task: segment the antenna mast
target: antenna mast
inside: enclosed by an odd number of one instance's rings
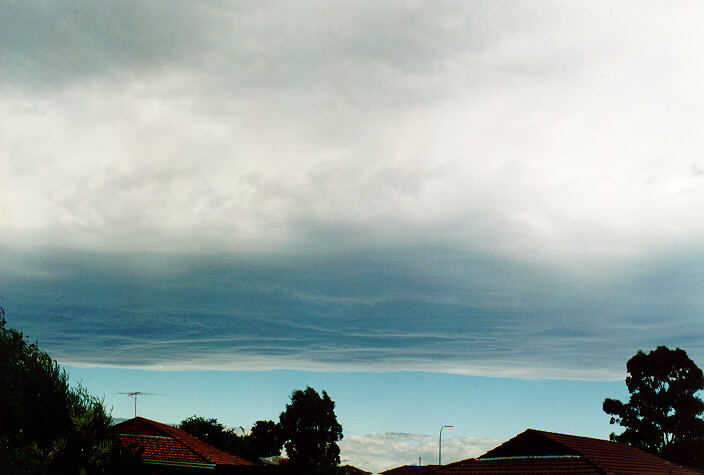
[[[136,419],[137,415],[137,400],[138,396],[149,395],[162,395],[163,397],[163,394],[147,392],[135,391],[133,392],[121,392],[117,394],[125,394],[134,399],[134,416]]]

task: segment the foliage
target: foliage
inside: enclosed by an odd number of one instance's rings
[[[295,390],[291,396],[291,402],[280,416],[280,424],[290,465],[307,473],[326,473],[337,466],[340,462],[338,441],[342,439],[342,426],[338,423],[334,410],[335,404],[324,390],[321,397],[312,387],[308,387],[304,390]]]
[[[248,435],[238,435],[235,428],[227,428],[214,418],[208,419],[194,415],[184,420],[179,424],[179,428],[207,443],[221,450],[246,458],[253,460],[263,457],[280,454],[283,443],[280,437],[280,428],[272,421],[257,421]]]
[[[280,454],[284,443],[282,436],[281,425],[269,420],[267,421],[259,420],[252,427],[248,438],[253,449],[258,457],[268,457]]]
[[[30,343],[20,331],[5,326],[4,311],[0,308],[0,395],[0,468],[3,473],[121,473],[127,470],[134,472],[138,471],[139,460],[136,455],[122,448],[117,438],[110,430],[111,418],[100,400],[92,396],[82,387],[71,388],[65,371],[34,343]]]
[[[223,447],[228,443],[227,439],[229,434],[225,427],[214,418],[207,419],[199,416],[194,415],[184,420],[179,424],[179,428],[185,431],[203,441],[218,448],[225,450]]]
[[[672,350],[664,346],[660,346],[646,355],[641,350],[627,362],[628,375],[625,382],[631,397],[627,403],[608,398],[604,400],[603,409],[606,413],[612,415],[610,422],[626,428],[621,434],[611,434],[612,440],[637,446],[676,463],[704,468],[704,420],[700,417],[704,410],[704,403],[696,394],[704,388],[704,376],[701,369],[688,357],[685,351],[679,348]]]
[[[248,441],[242,436],[237,435],[234,428],[228,429],[214,418],[207,419],[199,416],[194,415],[184,420],[179,424],[179,428],[203,441],[221,450],[247,458],[256,459],[253,456],[253,451]]]
[[[46,449],[57,436],[69,431],[72,424],[71,415],[81,408],[81,393],[70,390],[66,373],[44,352],[39,349],[36,343],[29,343],[22,333],[14,329],[6,329],[4,318],[0,330],[0,387],[4,388],[0,396],[0,417],[3,433],[20,434],[26,440],[36,443],[39,448]]]

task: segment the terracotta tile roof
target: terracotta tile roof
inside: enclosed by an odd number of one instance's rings
[[[530,458],[478,459],[471,459],[446,466],[429,473],[429,475],[449,475],[476,474],[480,475],[513,474],[539,475],[552,474],[591,475],[600,475],[604,473],[582,457],[578,456],[547,456],[543,457]]]
[[[340,473],[347,475],[371,475],[371,472],[368,472],[351,465],[346,465],[339,467],[340,469]]]
[[[142,449],[142,458],[146,460],[154,460],[206,464],[210,463],[206,459],[179,442],[175,439],[169,437],[147,436],[128,434],[119,434],[118,437],[124,446],[136,445]]]
[[[626,444],[613,442],[599,439],[548,432],[529,429],[531,431],[543,436],[575,451],[598,467],[606,473],[621,474],[669,474],[673,475],[700,474],[704,472],[672,463],[638,448]]]
[[[258,464],[220,450],[177,428],[141,417],[137,417],[113,426],[123,445],[136,444],[144,449],[143,456],[145,460],[159,460],[175,462],[211,464],[234,466],[253,466]]]
[[[429,475],[518,474],[573,474],[590,475],[594,474],[627,475],[646,474],[681,475],[704,474],[702,471],[677,465],[637,448],[624,444],[598,439],[529,429],[476,459],[469,459],[444,466],[430,472]]]
[[[405,465],[391,469],[381,472],[381,475],[422,475],[427,473],[434,469],[440,467],[437,465]]]

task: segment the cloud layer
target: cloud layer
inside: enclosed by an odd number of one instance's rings
[[[341,448],[341,457],[353,465],[375,473],[405,465],[418,465],[419,459],[423,465],[438,463],[438,441],[436,437],[428,435],[400,433],[374,433],[358,436],[345,437],[339,444]],[[442,455],[444,464],[478,456],[499,445],[502,441],[488,439],[468,437],[443,437]]]
[[[695,356],[704,356],[700,269],[694,264],[702,255],[704,182],[702,6],[694,2],[656,3],[452,2],[260,2],[256,3],[123,1],[108,6],[87,1],[43,3],[6,1],[0,19],[0,202],[4,211],[0,229],[2,293],[9,311],[65,360],[80,363],[193,366],[407,368],[526,376],[613,377],[635,349],[661,343],[685,346]]]
[[[0,282],[11,319],[65,363],[159,367],[254,369],[273,368],[314,369],[414,369],[472,374],[529,377],[621,378],[624,362],[637,350],[662,343],[686,347],[696,359],[701,353],[699,283],[704,275],[690,255],[627,268],[628,273],[589,279],[560,271],[447,251],[415,248],[403,252],[363,253],[320,256],[282,255],[234,259],[221,256],[176,257],[158,254],[110,255],[80,251],[28,255],[8,253]]]
[[[698,212],[702,203],[702,121],[701,52],[697,5],[684,3],[644,9],[639,5],[576,5],[438,2],[432,4],[296,3],[242,7],[238,4],[127,2],[105,7],[89,2],[42,4],[10,2],[2,21],[2,96],[4,200],[13,205],[2,227],[6,240],[25,233],[58,243],[129,249],[225,250],[320,247],[321,235],[346,236],[352,231],[359,246],[408,238],[512,255],[531,253],[557,258],[632,253],[701,240],[703,231]]]

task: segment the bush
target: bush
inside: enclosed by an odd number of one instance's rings
[[[2,473],[110,473],[139,472],[140,459],[137,455],[123,448],[116,436],[110,429],[111,417],[100,399],[90,395],[83,387],[71,388],[65,371],[45,352],[18,330],[6,327],[4,310],[0,308],[0,466]]]

